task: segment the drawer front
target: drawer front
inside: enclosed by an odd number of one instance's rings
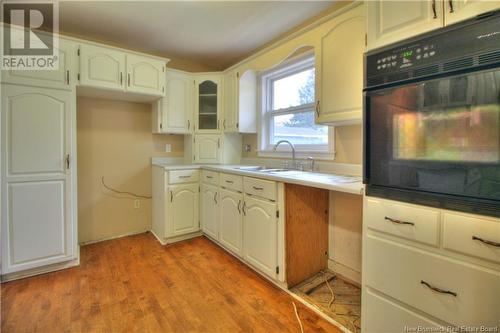
[[[443,247],[449,250],[499,263],[500,263],[500,219],[489,219],[479,218],[448,212],[443,212]]]
[[[378,333],[382,332],[389,333],[396,333],[405,332],[405,328],[416,328],[418,327],[435,328],[437,333],[442,326],[434,322],[430,319],[416,313],[402,305],[387,299],[381,295],[377,294],[367,288],[363,291],[362,306],[362,332],[369,333]]]
[[[440,212],[436,209],[428,208],[422,208],[407,204],[371,198],[366,198],[366,209],[364,222],[368,228],[403,238],[427,244],[434,246],[438,246],[438,237]]]
[[[203,170],[202,169],[201,176],[202,182],[218,186],[219,184],[219,173],[213,171]]]
[[[169,184],[189,183],[194,182],[198,182],[199,180],[199,170],[172,170],[174,171],[169,171]]]
[[[365,239],[366,252],[365,276],[365,284],[391,297],[420,310],[434,317],[455,325],[492,326],[499,325],[498,309],[500,308],[500,273],[476,266],[465,264],[423,251],[415,249],[373,236],[367,235]],[[454,292],[455,296],[449,293],[443,293],[443,291]],[[440,288],[441,292],[431,288]]]
[[[243,191],[243,177],[241,176],[230,174],[223,174],[225,173],[221,174],[221,179],[220,186],[224,187],[224,188],[233,190],[241,192]]]
[[[244,177],[244,191],[245,193],[257,196],[271,200],[276,200],[276,193],[277,191],[276,186],[276,182],[266,180],[247,177]]]

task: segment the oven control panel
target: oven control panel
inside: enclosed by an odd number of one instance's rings
[[[399,68],[401,69],[412,66],[420,62],[426,62],[426,60],[430,60],[438,53],[434,44],[425,45],[417,45],[410,47],[406,47],[400,50],[395,50],[390,53],[386,54],[381,54],[376,60],[376,69],[379,71],[383,71],[387,69]]]

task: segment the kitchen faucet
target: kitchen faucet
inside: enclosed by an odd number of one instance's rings
[[[286,144],[290,145],[292,152],[292,168],[294,168],[295,169],[297,165],[296,164],[295,147],[290,141],[286,140],[279,140],[274,146],[273,150],[276,151],[277,151],[278,146],[283,143],[288,143]]]

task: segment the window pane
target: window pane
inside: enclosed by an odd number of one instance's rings
[[[273,144],[280,140],[287,140],[295,144],[328,144],[328,126],[318,125],[314,124],[314,112],[307,112],[274,116],[273,118],[274,134],[271,140]]]
[[[313,103],[315,99],[315,69],[311,68],[303,71],[272,82],[273,86],[273,110],[281,109],[306,104]]]

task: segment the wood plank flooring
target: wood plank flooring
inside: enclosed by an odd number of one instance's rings
[[[293,310],[292,297],[261,277],[206,238],[201,237],[164,247],[159,244],[150,233],[146,233],[85,246],[81,248],[81,266],[66,270],[1,284],[1,332],[224,332],[300,332]],[[295,300],[305,332],[342,332]]]

